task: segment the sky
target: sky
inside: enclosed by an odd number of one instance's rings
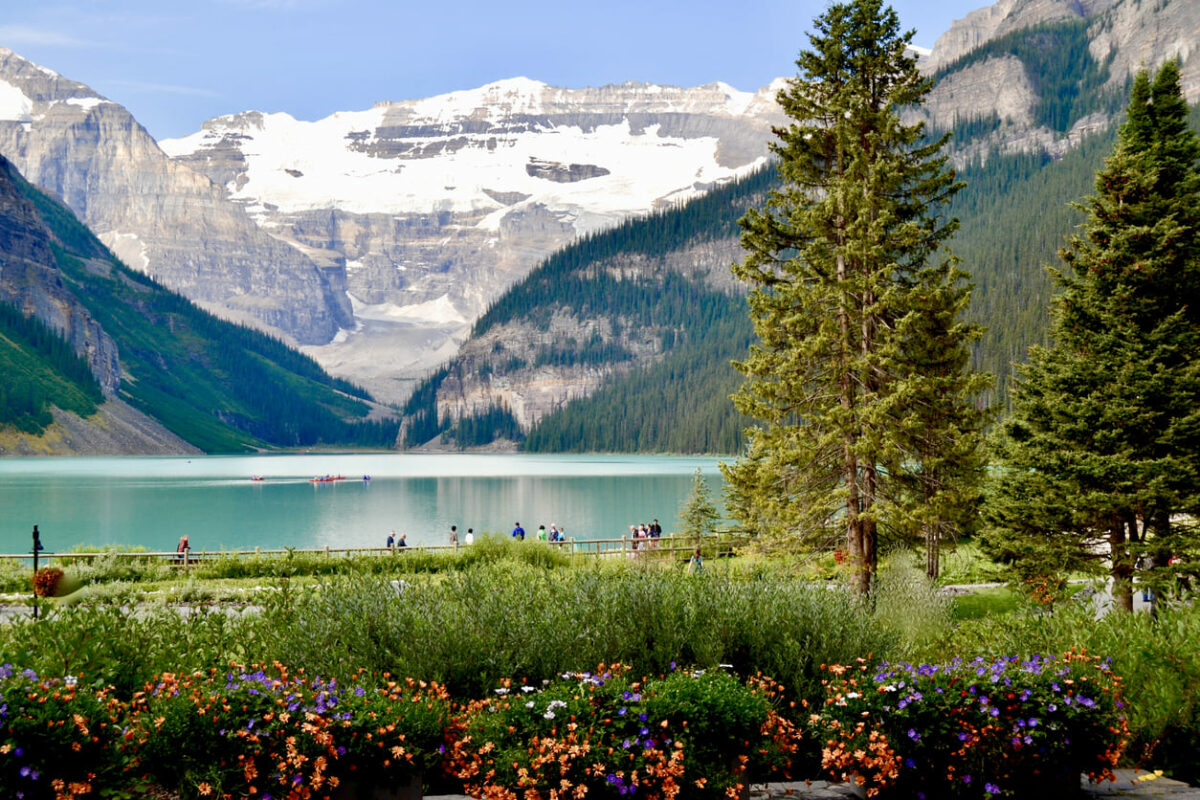
[[[248,110],[288,113],[300,120],[315,120],[341,110],[362,110],[378,101],[416,99],[521,76],[568,88],[637,81],[689,87],[721,80],[741,90],[757,90],[777,77],[795,75],[794,58],[805,45],[812,20],[827,7],[826,0],[517,0],[482,2],[472,0],[159,0],[0,0],[0,45],[91,88],[129,109],[157,140],[195,133],[208,118]],[[892,0],[904,27],[917,29],[913,43],[930,48],[951,23],[988,0],[964,3],[941,0]]]

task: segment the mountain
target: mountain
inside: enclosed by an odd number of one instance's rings
[[[0,47],[0,150],[29,181],[59,197],[108,246],[129,265],[230,319],[256,323],[303,343],[326,343],[342,328],[353,324],[341,271],[325,269],[260,228],[243,209],[225,199],[223,190],[204,176],[169,158],[127,110],[90,89]]]
[[[713,191],[704,198],[576,243],[552,257],[496,302],[477,323],[459,355],[419,387],[406,406],[400,446],[477,446],[496,437],[521,440],[527,450],[735,452],[741,439],[728,395],[738,384],[737,374],[716,362],[744,355],[750,334],[746,310],[727,265],[740,257],[735,220],[773,184],[769,169],[750,181]],[[977,13],[958,23],[922,62],[937,81],[927,108],[910,112],[910,119],[922,114],[934,136],[952,129],[952,156],[967,184],[948,211],[963,222],[951,245],[976,283],[971,314],[989,330],[975,352],[975,365],[999,376],[997,389],[987,400],[1004,404],[1013,362],[1023,360],[1027,346],[1043,341],[1051,287],[1043,269],[1080,218],[1069,204],[1090,192],[1093,175],[1112,146],[1113,124],[1124,105],[1128,58],[1120,48],[1099,59],[1091,55],[1098,41],[1126,48],[1151,39],[1163,46],[1158,58],[1190,55],[1180,42],[1200,40],[1200,22],[1189,5],[1143,3],[1132,21],[1124,3],[1005,2],[993,8],[1002,23],[980,28]],[[654,297],[689,297],[691,313],[668,311]],[[1195,58],[1185,63],[1193,98],[1200,94]],[[714,314],[712,291],[729,298]],[[938,58],[945,41],[952,45],[950,56]],[[959,44],[968,38],[974,30],[973,50]]]
[[[7,160],[0,157],[0,360],[6,380],[0,390],[0,453],[77,453],[218,452],[322,444],[385,445],[395,436],[396,423],[367,420],[374,410],[363,390],[325,374],[312,360],[259,331],[219,320],[145,275],[125,267],[64,205],[28,184]]]
[[[336,372],[355,376],[381,395],[403,399],[408,385],[389,386],[389,378],[418,374],[454,355],[467,328],[504,289],[526,275],[538,262],[571,241],[640,214],[686,199],[764,164],[771,125],[782,120],[774,101],[777,84],[752,94],[718,83],[689,89],[634,83],[573,91],[519,78],[427,99],[378,103],[370,110],[338,113],[314,122],[297,121],[287,114],[250,112],[209,120],[197,134],[160,144],[178,162],[206,175],[265,229],[329,269],[342,270],[358,326],[327,347],[307,350]]]

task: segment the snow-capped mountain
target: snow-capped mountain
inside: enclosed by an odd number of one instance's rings
[[[314,122],[299,121],[286,114],[251,112],[211,119],[194,135],[159,143],[175,160],[207,175],[266,230],[327,267],[343,269],[358,325],[327,347],[311,350],[328,368],[363,381],[384,396],[402,396],[404,387],[390,387],[388,376],[412,375],[452,355],[467,325],[503,290],[568,241],[665,204],[681,201],[764,163],[771,126],[783,120],[774,100],[779,84],[750,94],[719,83],[689,89],[638,83],[572,91],[519,77],[427,99],[380,103],[370,110],[338,113]]]
[[[169,158],[125,108],[98,95],[94,90],[0,47],[0,150],[27,179],[59,196],[121,259],[223,315],[264,326],[300,342],[324,343],[353,321],[339,272],[319,269],[309,258],[266,233],[206,177]]]

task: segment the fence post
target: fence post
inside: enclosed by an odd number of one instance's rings
[[[572,558],[576,553],[575,544],[575,537],[570,537],[570,549]]]
[[[626,535],[622,535],[621,539],[622,541],[622,556],[628,556],[627,545],[627,539]]]

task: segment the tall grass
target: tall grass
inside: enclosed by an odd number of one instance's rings
[[[485,565],[399,586],[355,573],[329,583],[320,591],[283,594],[267,601],[262,617],[272,658],[326,675],[347,676],[359,667],[438,680],[460,697],[489,691],[501,677],[546,680],[564,671],[590,669],[602,662],[621,661],[649,674],[669,671],[671,664],[709,666],[726,663],[743,673],[764,670],[801,696],[817,696],[819,665],[897,649],[897,635],[884,629],[857,601],[843,593],[789,578],[765,575],[749,581],[713,571],[699,577],[674,569],[643,569],[610,565],[555,571],[510,564]]]

